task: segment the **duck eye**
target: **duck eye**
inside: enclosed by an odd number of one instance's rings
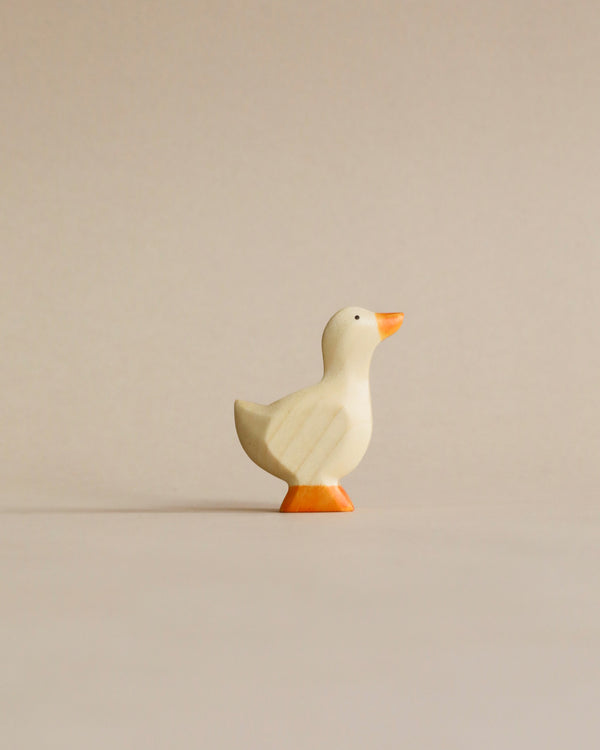
[[[359,320],[360,318],[360,316],[359,315],[355,315],[355,320]]]

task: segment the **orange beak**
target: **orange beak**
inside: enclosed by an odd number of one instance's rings
[[[376,318],[381,339],[383,340],[397,331],[403,323],[404,317],[404,313],[376,313]]]

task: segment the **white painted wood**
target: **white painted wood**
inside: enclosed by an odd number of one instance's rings
[[[327,324],[322,339],[324,374],[320,382],[280,399],[267,406],[236,400],[234,406],[236,430],[242,446],[250,458],[263,469],[287,482],[290,486],[303,485],[337,485],[340,479],[356,467],[366,452],[372,434],[372,418],[369,379],[370,362],[375,348],[382,339],[399,328],[403,318],[402,313],[378,314],[355,306],[339,310]]]

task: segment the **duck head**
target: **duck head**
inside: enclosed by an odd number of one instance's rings
[[[326,325],[322,339],[322,346],[325,376],[346,373],[360,377],[368,377],[369,368],[372,355],[377,345],[384,339],[396,332],[403,325],[404,313],[377,313],[358,307],[348,307],[336,312]]]

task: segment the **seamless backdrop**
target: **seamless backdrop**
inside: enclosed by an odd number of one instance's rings
[[[372,504],[419,503],[424,497],[497,499],[589,495],[599,481],[599,376],[600,12],[596,2],[321,3],[317,2],[25,3],[2,3],[2,152],[0,427],[1,503],[13,507],[95,503],[166,504],[199,499],[278,503],[285,488],[249,463],[236,441],[231,413],[234,397],[267,402],[320,378],[320,332],[333,311],[350,304],[406,313],[404,328],[377,351],[372,370],[375,431],[369,454],[345,484]]]
[[[585,750],[600,747],[600,585],[600,331],[600,4],[595,0],[368,0],[211,0],[0,0],[0,745],[11,749],[142,750],[149,748],[415,750]],[[236,440],[233,399],[269,402],[321,378],[320,332],[333,312],[346,305],[406,313],[403,327],[376,350],[371,372],[375,434],[363,463],[343,483],[358,509],[350,514],[277,514],[286,487],[251,464]]]

